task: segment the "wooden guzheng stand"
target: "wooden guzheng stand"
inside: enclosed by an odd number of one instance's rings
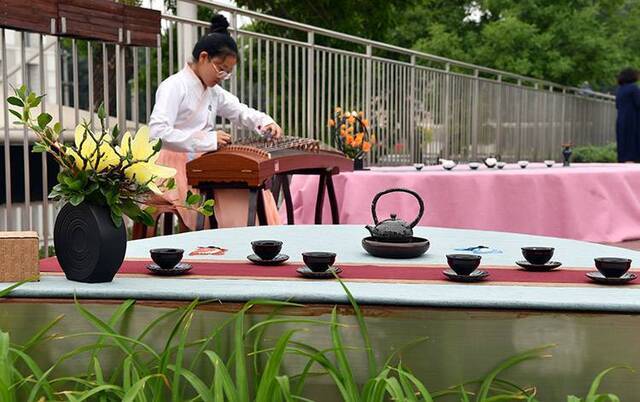
[[[261,224],[266,224],[266,216],[262,191],[273,177],[276,184],[274,193],[277,197],[281,187],[287,211],[287,224],[294,224],[293,212],[288,175],[296,174],[319,175],[319,185],[315,213],[315,223],[321,223],[325,189],[328,193],[333,223],[338,225],[339,217],[332,176],[341,172],[353,170],[353,162],[342,153],[325,145],[321,146],[318,140],[293,137],[284,137],[277,140],[269,141],[261,137],[248,139],[225,147],[217,151],[208,153],[187,163],[187,172],[188,184],[198,189],[209,198],[215,199],[215,189],[249,189],[248,227],[255,225],[256,213]],[[214,213],[210,219],[211,227],[217,229],[217,221]],[[198,229],[204,228],[204,218],[199,217]]]

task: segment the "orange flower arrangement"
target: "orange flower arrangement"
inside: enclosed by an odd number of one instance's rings
[[[375,140],[374,135],[370,135],[368,130],[369,126],[368,120],[364,118],[364,113],[361,111],[343,112],[340,107],[336,107],[334,117],[328,120],[328,127],[331,129],[334,146],[340,150],[348,157],[354,159],[362,159],[365,153],[369,153]]]

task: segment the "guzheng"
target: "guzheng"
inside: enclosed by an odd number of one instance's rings
[[[187,176],[189,185],[196,187],[209,183],[241,183],[249,187],[259,187],[268,179],[277,174],[291,174],[325,170],[329,171],[333,174],[353,170],[353,161],[337,150],[327,146],[314,139],[293,137],[283,137],[277,140],[268,140],[262,137],[254,137],[240,141],[216,151],[208,153],[187,163]]]

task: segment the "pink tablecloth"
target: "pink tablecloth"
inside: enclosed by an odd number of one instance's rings
[[[441,167],[430,166],[418,171],[411,167],[382,168],[343,174],[333,177],[340,211],[340,222],[346,224],[372,224],[371,202],[376,193],[392,187],[401,187],[415,190],[423,199],[427,208],[419,225],[454,228],[463,228],[524,233],[598,242],[617,242],[640,238],[640,165],[631,164],[587,165],[575,164],[565,169],[557,163],[552,169],[539,164],[530,164],[525,170],[509,164],[504,170],[490,169],[483,166],[476,172],[460,165],[451,171],[444,171]],[[313,224],[318,179],[312,176],[294,176],[291,186],[296,224]],[[383,196],[378,204],[378,215],[382,220],[395,211],[400,218],[410,221],[416,216],[418,208],[415,200],[409,194],[397,193]],[[325,200],[323,223],[331,223],[328,199]],[[283,206],[280,211],[285,223],[287,218]]]

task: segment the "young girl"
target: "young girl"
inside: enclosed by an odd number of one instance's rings
[[[186,176],[186,163],[204,152],[215,151],[231,142],[231,135],[215,128],[218,115],[246,128],[277,138],[281,136],[281,128],[267,115],[239,102],[238,98],[218,85],[224,80],[229,79],[239,57],[237,45],[228,32],[229,23],[223,15],[214,15],[209,34],[201,38],[195,45],[192,53],[193,59],[182,70],[163,81],[156,92],[156,101],[149,123],[152,138],[162,139],[163,146],[157,163],[177,169],[176,190],[163,194],[164,201],[176,205],[182,205],[189,189]],[[215,196],[216,200],[215,209],[219,227],[245,226],[247,221],[248,195],[247,190],[216,190]],[[267,190],[264,197],[268,224],[279,224],[280,220],[273,197]],[[196,213],[182,209],[178,209],[183,222],[190,229],[196,229]]]

